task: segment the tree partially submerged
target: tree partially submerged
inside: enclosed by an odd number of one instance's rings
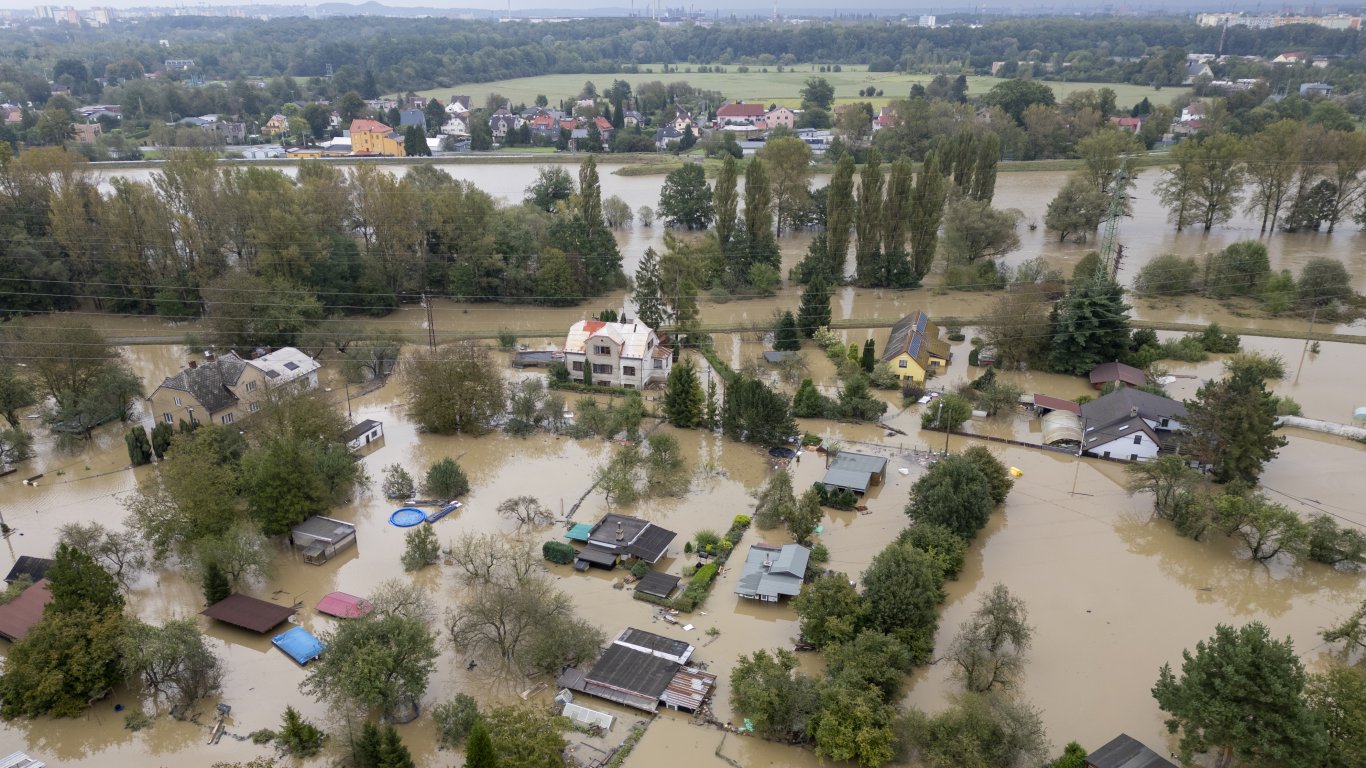
[[[981,597],[978,608],[969,619],[962,624],[947,653],[947,657],[955,667],[953,674],[969,692],[984,693],[1001,688],[1010,689],[1019,684],[1033,631],[1028,623],[1026,607],[1021,599],[1012,595],[1004,584],[997,584]]]

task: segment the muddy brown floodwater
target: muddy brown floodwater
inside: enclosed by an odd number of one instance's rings
[[[1008,447],[1001,460],[1024,471],[1014,491],[972,548],[962,579],[950,585],[938,640],[945,644],[985,590],[1002,581],[1027,602],[1037,632],[1021,693],[1040,709],[1055,749],[1073,738],[1093,748],[1123,730],[1160,750],[1169,741],[1149,692],[1159,666],[1213,632],[1215,624],[1264,620],[1278,636],[1290,636],[1311,665],[1320,650],[1315,632],[1350,612],[1360,598],[1360,579],[1316,566],[1248,562],[1230,541],[1191,542],[1148,515],[1148,500],[1124,494],[1122,466]],[[205,765],[267,754],[243,738],[258,728],[275,727],[288,703],[335,735],[328,750],[340,755],[350,724],[297,691],[305,672],[260,637],[199,619],[227,670],[222,695],[200,706],[198,725],[160,718],[146,731],[128,732],[114,706],[136,707],[136,694],[121,688],[80,718],[0,723],[0,743],[64,766]],[[474,485],[465,509],[435,524],[443,543],[466,531],[521,535],[534,544],[560,536],[559,526],[520,534],[492,512],[498,501],[531,493],[557,513],[578,499],[612,446],[551,436],[465,438],[418,434],[407,418],[397,382],[350,402],[354,417],[383,420],[386,437],[362,459],[372,479],[395,462],[416,473],[440,457],[457,457]],[[17,533],[4,541],[3,567],[20,555],[48,555],[60,525],[81,520],[121,525],[124,498],[155,466],[130,470],[118,427],[106,427],[76,453],[62,453],[34,419],[39,455],[0,482],[0,512]],[[733,595],[738,570],[725,570],[690,632],[652,620],[650,607],[613,588],[614,574],[551,567],[550,574],[586,617],[610,634],[631,625],[690,641],[719,678],[714,713],[729,720],[729,671],[737,655],[759,648],[790,647],[799,625],[787,605],[754,604]],[[316,633],[334,625],[311,607],[328,591],[368,594],[387,578],[407,579],[426,588],[443,611],[458,595],[452,574],[442,567],[405,575],[399,562],[404,532],[386,523],[394,505],[371,493],[329,513],[357,524],[359,546],[324,566],[309,566],[280,546],[273,575],[249,590],[258,597],[302,606],[297,621]],[[891,458],[888,483],[869,495],[869,514],[827,513],[821,540],[832,552],[831,567],[856,576],[906,522],[903,511],[910,485],[923,470],[913,450],[942,449],[942,435],[918,433],[919,411],[893,402],[885,421],[908,434],[889,434],[879,427],[804,420],[800,427]],[[680,534],[660,567],[677,574],[684,564],[681,544],[702,528],[723,531],[773,470],[765,453],[709,434],[674,431],[698,472],[687,495],[628,508]],[[1264,476],[1266,492],[1304,514],[1330,512],[1361,526],[1366,446],[1290,430],[1290,442]],[[632,768],[667,765],[817,766],[810,752],[699,727],[671,713],[656,719],[626,764]],[[1366,346],[1329,342],[1307,357],[1297,380],[1301,341],[1244,337],[1245,348],[1281,354],[1292,372],[1273,388],[1300,401],[1307,416],[1342,422],[1365,400],[1355,382],[1366,368]],[[1159,252],[1196,254],[1257,234],[1243,218],[1209,235],[1171,231],[1151,192],[1160,171],[1149,169],[1139,178],[1134,217],[1122,224],[1126,277]],[[903,292],[845,288],[833,300],[835,318],[889,322],[918,307],[937,315],[973,316],[991,297],[923,289]],[[625,299],[619,294],[565,310],[436,303],[438,331],[554,330]],[[721,357],[737,367],[755,359],[774,309],[795,307],[797,287],[769,299],[702,303],[703,322],[758,329],[716,335]],[[467,658],[445,644],[423,710],[464,690],[486,704],[511,701],[540,681],[508,676],[487,663],[467,670]],[[148,621],[198,615],[200,589],[173,567],[145,575],[130,591],[129,608]],[[1271,237],[1272,266],[1293,268],[1316,254],[1344,259],[1360,290],[1366,286],[1366,259],[1351,228],[1330,236]],[[1245,320],[1208,301],[1138,302],[1134,314],[1145,318],[1299,329],[1301,321]],[[999,177],[997,203],[1039,219],[1065,173],[1010,173]],[[516,199],[535,173],[534,166],[452,166],[452,172],[504,198]],[[125,352],[149,391],[193,354],[182,346],[141,346]],[[430,717],[399,728],[421,766],[458,766],[461,755],[437,750]],[[940,666],[914,674],[905,703],[936,711],[956,688]],[[1057,244],[1042,231],[1021,231],[1023,246],[1009,261],[1038,256],[1067,269],[1088,247]],[[1080,378],[1013,371],[1007,375],[1027,390],[1074,398],[1088,391]],[[662,178],[615,176],[604,166],[604,192],[653,206]],[[571,734],[577,756],[621,742],[639,715],[603,702],[587,702],[621,717],[605,740]],[[1203,379],[1219,375],[1220,360],[1172,365],[1174,396],[1190,397]],[[972,431],[1031,439],[1038,427],[1022,414],[971,423]],[[194,325],[171,329],[150,318],[109,318],[101,326],[132,336],[192,332]],[[662,230],[637,228],[620,235],[629,272],[646,246],[661,247]],[[213,747],[205,744],[212,705],[230,703],[229,736]],[[832,363],[807,346],[808,374],[829,391],[837,384]],[[975,376],[961,342],[948,375],[934,384],[950,387]],[[407,307],[378,323],[416,333],[422,329],[422,311]],[[798,489],[820,478],[820,458],[809,456],[793,466]],[[599,493],[580,506],[574,520],[590,522],[609,509]],[[886,328],[842,330],[847,343],[886,339]],[[800,258],[807,236],[783,239],[785,268]],[[741,544],[785,542],[781,532],[750,530]],[[803,670],[819,674],[819,658],[802,653]],[[343,408],[342,389],[329,383],[331,397]],[[971,444],[971,438],[953,437],[951,451]],[[35,488],[21,478],[45,472]],[[1361,325],[1332,330],[1363,334]]]

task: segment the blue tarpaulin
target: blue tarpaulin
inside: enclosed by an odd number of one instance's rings
[[[318,657],[325,648],[319,639],[302,627],[295,627],[272,638],[272,643],[301,665],[305,665],[310,661]]]

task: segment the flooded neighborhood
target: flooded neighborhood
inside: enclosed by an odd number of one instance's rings
[[[825,482],[831,447],[886,460],[884,474],[848,512],[824,506],[813,540],[829,551],[825,567],[858,583],[876,555],[906,527],[911,488],[945,454],[985,445],[1015,477],[1008,497],[969,546],[958,579],[947,582],[934,647],[945,650],[986,593],[999,583],[1027,605],[1034,637],[1016,690],[1039,711],[1051,755],[1073,740],[1093,749],[1124,732],[1165,755],[1178,749],[1151,691],[1160,669],[1222,625],[1263,621],[1274,638],[1290,638],[1308,670],[1333,651],[1318,634],[1352,615],[1364,595],[1359,573],[1291,557],[1249,558],[1241,540],[1215,535],[1197,541],[1155,515],[1151,495],[1127,493],[1124,463],[1041,448],[1046,427],[1033,405],[1035,394],[1072,401],[1101,394],[1083,377],[1002,367],[997,376],[1022,390],[1027,404],[971,417],[956,435],[920,427],[934,400],[904,404],[899,390],[873,390],[887,412],[873,423],[798,417],[798,431],[820,439],[794,455],[663,422],[663,387],[645,388],[643,431],[675,438],[688,475],[685,493],[617,504],[597,482],[622,441],[537,430],[530,434],[438,435],[419,430],[401,373],[365,387],[344,381],[339,354],[329,349],[318,356],[318,394],[353,425],[373,420],[383,431],[354,449],[370,484],[325,516],[354,525],[355,543],[314,565],[283,536],[272,537],[270,572],[242,591],[263,601],[295,610],[288,622],[320,636],[344,623],[314,608],[330,592],[367,597],[392,578],[409,581],[432,599],[440,628],[466,592],[446,552],[434,567],[404,572],[405,530],[389,520],[405,500],[385,498],[380,482],[392,464],[418,477],[440,459],[455,459],[470,483],[457,508],[427,524],[443,548],[476,533],[541,547],[612,513],[637,518],[674,534],[650,570],[687,579],[699,562],[691,547],[700,531],[726,532],[736,515],[753,515],[759,490],[785,468],[798,492]],[[702,606],[674,614],[636,598],[629,570],[541,562],[536,566],[609,641],[631,627],[689,646],[694,667],[716,678],[703,716],[660,708],[658,714],[578,692],[572,702],[615,719],[611,728],[568,731],[569,754],[582,765],[603,765],[640,722],[646,726],[621,766],[813,766],[825,764],[807,747],[759,739],[731,703],[731,672],[740,656],[761,649],[803,649],[801,620],[788,601],[749,600],[736,593],[750,546],[794,543],[786,529],[745,529]],[[177,719],[164,714],[140,731],[125,728],[125,712],[144,706],[134,685],[121,686],[76,718],[11,719],[0,725],[0,741],[60,766],[209,765],[270,755],[247,735],[277,725],[286,703],[332,736],[323,748],[329,764],[340,761],[362,720],[299,691],[309,670],[272,646],[271,636],[205,618],[200,582],[187,568],[171,565],[141,572],[126,589],[129,612],[150,623],[189,618],[200,624],[224,672],[220,691]],[[62,525],[91,522],[122,529],[129,499],[159,464],[131,467],[122,425],[108,424],[71,449],[26,408],[36,454],[0,479],[6,570],[22,557],[52,557]],[[1366,402],[1366,325],[1319,321],[1314,331],[1339,335],[1308,350],[1305,319],[1259,317],[1252,306],[1193,296],[1153,299],[1129,295],[1135,322],[1194,329],[1214,322],[1241,336],[1241,350],[1279,356],[1289,370],[1267,388],[1297,401],[1306,419],[1346,425]],[[514,349],[499,349],[495,336],[510,333],[524,350],[564,350],[570,326],[609,309],[630,318],[638,311],[629,292],[618,290],[573,307],[458,302],[439,297],[363,321],[371,329],[398,331],[417,347],[477,337],[508,384],[547,377],[544,368],[513,368]],[[1297,428],[1281,428],[1286,443],[1260,476],[1262,493],[1301,516],[1329,515],[1345,526],[1366,526],[1366,443]],[[484,706],[523,702],[551,706],[562,688],[551,674],[524,675],[451,644],[442,630],[436,667],[413,721],[396,727],[418,766],[461,766],[461,752],[440,749],[430,709],[464,692]],[[917,290],[836,287],[831,321],[845,345],[886,347],[892,324],[918,310],[934,318],[981,318],[1001,292],[948,291],[934,274]],[[165,379],[206,364],[199,321],[178,323],[84,307],[72,312],[123,343],[118,353],[143,386],[137,419],[151,426],[161,417],[149,397]],[[699,325],[710,333],[716,358],[789,394],[796,388],[761,357],[772,348],[775,311],[796,310],[803,288],[787,283],[771,298],[699,296]],[[1172,230],[1154,192],[1160,169],[1139,174],[1130,217],[1118,225],[1125,256],[1117,280],[1126,286],[1150,259],[1167,253],[1196,257],[1257,236],[1256,222],[1242,216],[1210,232]],[[1066,274],[1096,243],[1063,243],[1037,223],[1065,172],[1001,172],[993,205],[1021,211],[1020,248],[1004,259],[1011,266],[1036,258]],[[1343,261],[1357,292],[1366,291],[1366,253],[1354,224],[1331,234],[1276,235],[1265,239],[1273,273],[1324,255]],[[513,204],[535,179],[536,166],[457,164],[441,169]],[[950,662],[938,657],[912,673],[901,703],[934,714],[959,690]],[[985,369],[968,364],[977,330],[969,324],[945,343],[950,362],[925,387],[946,394],[981,376]],[[1170,398],[1191,401],[1205,382],[1222,377],[1225,353],[1201,362],[1162,361]],[[658,201],[662,176],[618,176],[603,162],[601,192],[643,205]],[[664,251],[664,227],[636,225],[616,233],[626,275],[634,274],[647,248]],[[808,340],[801,375],[830,397],[843,388],[836,364]],[[521,525],[496,511],[501,502],[523,495],[536,498],[554,521]],[[801,231],[780,238],[784,277],[805,255],[811,236]],[[696,350],[687,350],[703,384],[726,376]],[[798,670],[819,676],[825,668],[819,653],[797,650]],[[121,176],[146,182],[153,170],[103,170],[102,184]],[[574,412],[579,394],[564,392],[565,411]],[[593,395],[606,408],[623,395]]]

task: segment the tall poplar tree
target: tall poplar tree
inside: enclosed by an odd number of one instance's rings
[[[881,267],[878,284],[885,287],[902,288],[914,283],[909,256],[906,248],[907,232],[910,213],[910,201],[913,189],[913,165],[907,157],[901,157],[894,163],[887,183],[882,215],[882,252]]]
[[[817,328],[829,325],[831,318],[830,295],[829,285],[826,275],[818,272],[807,285],[802,295],[797,319],[798,329],[803,337],[812,338]]]
[[[937,248],[939,232],[945,206],[946,192],[944,179],[941,173],[939,159],[931,152],[926,158],[917,177],[910,200],[910,236],[913,273],[916,279],[921,279],[930,271]]]
[[[580,166],[579,175],[580,201],[581,206],[580,211],[583,219],[590,228],[605,228],[605,223],[603,217],[600,181],[595,158],[590,154]]]
[[[734,156],[727,154],[716,180],[713,193],[714,230],[719,244],[723,249],[728,245],[734,234],[738,218],[737,170]]]
[[[764,163],[759,157],[751,159],[746,169],[745,209],[744,218],[748,264],[769,264],[777,268],[780,264],[780,254],[773,229],[774,223],[773,198]]]
[[[997,134],[991,133],[976,140],[976,157],[970,194],[975,199],[986,202],[991,202],[994,196],[998,162],[1000,158],[1000,141]]]
[[[853,217],[854,204],[853,193],[853,178],[855,167],[851,154],[847,153],[840,158],[831,179],[828,192],[827,205],[826,249],[829,266],[827,277],[838,280],[844,277],[850,229]]]
[[[880,258],[882,229],[881,225],[883,182],[880,153],[874,148],[869,150],[867,161],[861,171],[855,215],[856,251],[856,281],[863,286],[873,286],[878,284],[877,276]]]

